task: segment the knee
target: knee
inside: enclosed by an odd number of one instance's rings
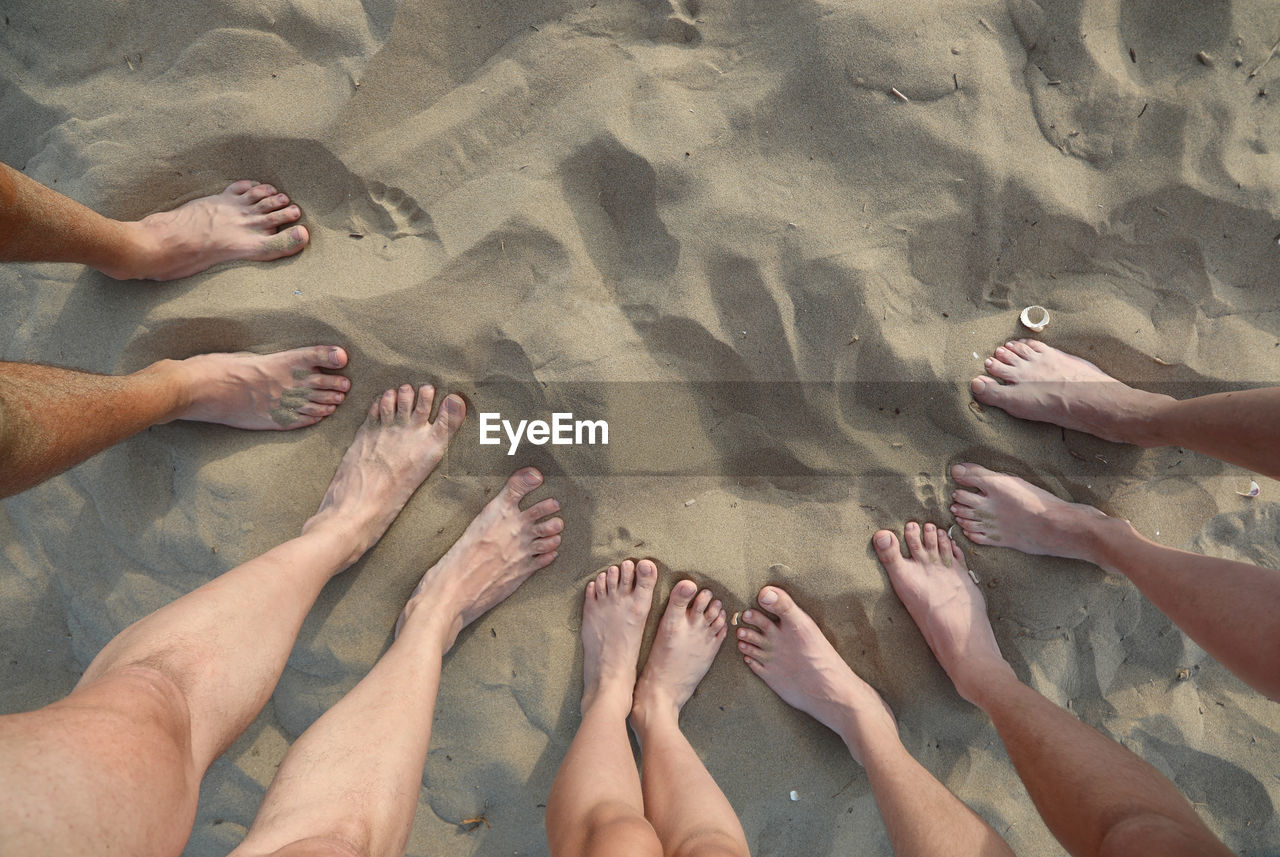
[[[662,846],[652,825],[643,817],[630,808],[605,806],[598,808],[589,815],[584,826],[584,845],[577,853],[590,857],[662,857]]]
[[[742,842],[724,831],[716,830],[696,831],[686,837],[673,849],[671,857],[748,857],[748,852]]]

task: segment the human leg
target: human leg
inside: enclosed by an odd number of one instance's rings
[[[269,354],[205,354],[179,361],[163,360],[127,376],[106,376],[35,364],[0,363],[0,498],[22,491],[153,425],[179,419],[212,422],[248,429],[295,429],[315,424],[341,404],[351,383],[343,376],[329,373],[346,365],[347,353],[336,346],[316,346]]]
[[[775,586],[766,586],[757,596],[761,611],[747,610],[737,634],[738,648],[749,668],[788,704],[814,717],[840,735],[855,761],[864,766],[895,854],[905,857],[929,857],[933,855],[1012,855],[1012,851],[996,832],[946,788],[908,753],[900,741],[892,712],[877,693],[848,666],[813,621],[785,591]]]
[[[309,240],[305,226],[286,227],[301,216],[300,210],[273,187],[242,180],[229,185],[221,194],[197,199],[170,211],[150,215],[135,223],[111,220],[0,163],[0,262],[75,262],[91,266],[116,279],[145,279],[168,280],[189,276],[220,262],[240,259],[267,261],[300,252]]]
[[[302,535],[226,573],[126,628],[97,655],[70,696],[34,712],[0,718],[0,854],[78,854],[90,851],[168,856],[180,852],[193,820],[200,779],[211,762],[239,735],[261,708],[275,686],[304,617],[325,583],[371,548],[439,460],[465,414],[461,398],[447,397],[434,424],[430,420],[432,389],[424,386],[414,408],[414,390],[406,386],[380,397],[340,465],[317,513],[304,525]]]
[[[1019,681],[997,646],[979,589],[970,579],[962,551],[933,525],[909,522],[903,534],[911,557],[902,558],[896,536],[886,529],[875,533],[874,546],[895,590],[961,695],[984,710],[992,719],[1012,761],[1047,826],[1071,854],[1110,857],[1199,857],[1230,854],[1200,821],[1190,804],[1164,776],[1130,751],[1087,726]]]
[[[515,473],[449,552],[429,570],[411,597],[393,645],[355,687],[299,737],[282,762],[247,837],[234,854],[241,857],[270,854],[308,844],[313,851],[376,857],[403,855],[417,805],[443,658],[463,626],[501,601],[523,581],[555,559],[563,522],[558,517],[541,520],[559,509],[556,500],[545,500],[523,511],[519,501],[543,481],[539,473],[531,468]]]
[[[707,589],[699,592],[693,580],[682,580],[673,588],[648,659],[635,689],[630,721],[642,748],[642,779],[645,813],[657,834],[667,857],[745,857],[749,853],[743,829],[729,802],[679,728],[679,714],[710,667],[726,635],[726,615],[721,603]]]
[[[965,534],[977,544],[1010,547],[1030,554],[1059,556],[1092,562],[1110,572],[1127,576],[1142,593],[1211,655],[1247,683],[1274,699],[1280,700],[1280,576],[1280,572],[1240,562],[1201,555],[1156,544],[1139,534],[1128,522],[1085,505],[1066,502],[1014,476],[997,473],[973,464],[953,466],[952,477],[967,489],[954,492],[952,510]]]
[[[546,828],[552,857],[661,857],[664,849],[645,815],[641,782],[629,741],[626,722],[632,707],[639,652],[657,578],[657,568],[649,559],[634,563],[628,560],[597,575],[586,587],[582,623],[584,686],[581,723],[553,784],[547,803]]]
[[[1032,339],[1010,341],[984,362],[989,376],[979,376],[970,383],[976,400],[1003,409],[1015,417],[1046,422],[1090,433],[1107,440],[1132,443],[1145,447],[1177,445],[1280,479],[1280,458],[1275,451],[1280,432],[1280,387],[1220,393],[1179,401],[1170,397],[1134,389],[1106,375],[1096,365]]]

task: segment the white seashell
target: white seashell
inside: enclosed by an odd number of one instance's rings
[[[1020,315],[1020,323],[1034,332],[1041,332],[1048,324],[1050,320],[1049,312],[1043,306],[1033,305],[1023,309]]]
[[[1238,495],[1251,498],[1259,495],[1260,491],[1260,487],[1256,481],[1251,481],[1249,492],[1236,492]]]
[[[799,800],[799,793],[795,790],[791,790],[789,794],[790,800],[794,802]]]

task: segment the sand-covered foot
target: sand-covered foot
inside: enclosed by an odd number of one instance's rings
[[[1012,669],[1004,659],[995,640],[981,592],[970,576],[961,550],[932,523],[907,522],[903,534],[911,557],[906,558],[901,555],[896,534],[887,530],[878,531],[873,538],[875,550],[890,579],[892,586],[921,631],[928,645],[963,697],[974,703],[984,681],[996,677],[1013,676]]]
[[[1017,477],[995,472],[975,464],[967,463],[954,466],[951,473],[956,482],[968,489],[953,491],[950,509],[964,533],[975,544],[1008,547],[1033,555],[1046,555],[1094,561],[1099,527],[1113,520],[1104,513],[1090,506],[1067,502]]]
[[[340,464],[317,511],[303,526],[303,533],[319,527],[338,528],[350,534],[354,545],[343,567],[351,564],[378,541],[425,479],[440,462],[449,443],[465,418],[465,404],[459,396],[449,395],[442,402],[434,423],[431,414],[435,390],[429,384],[419,388],[416,399],[412,386],[403,385],[397,389],[388,390],[375,400]]]
[[[637,562],[626,560],[599,573],[586,585],[582,625],[584,686],[581,710],[585,712],[596,704],[611,705],[619,718],[625,717],[631,709],[640,648],[657,580],[657,567],[648,559]]]
[[[636,684],[631,719],[639,735],[652,717],[668,717],[674,721],[709,669],[726,635],[727,620],[722,604],[708,589],[699,591],[695,582],[685,579],[676,584],[671,593],[643,672]]]
[[[170,211],[153,214],[124,226],[135,248],[120,268],[104,269],[104,273],[119,279],[171,280],[192,275],[219,263],[234,260],[268,261],[295,254],[306,246],[310,237],[305,227],[293,224],[302,216],[299,207],[272,186],[244,180],[229,185],[222,193],[194,200]]]
[[[878,740],[896,739],[897,731],[892,713],[877,692],[859,677],[840,656],[815,623],[794,601],[788,593],[775,586],[765,586],[756,598],[762,610],[746,610],[737,633],[738,647],[748,667],[789,705],[812,716],[842,737],[855,759],[862,763],[864,750]]]
[[[1173,399],[1169,397],[1134,389],[1110,377],[1091,362],[1056,349],[1037,340],[1021,339],[1001,345],[984,364],[988,374],[973,379],[970,390],[980,403],[1003,409],[1014,417],[1045,422],[1088,433],[1107,440],[1152,445],[1151,428],[1159,410]]]
[[[560,517],[549,517],[560,509],[559,501],[547,498],[522,511],[520,504],[524,497],[543,483],[543,476],[535,468],[529,467],[518,471],[508,479],[504,488],[481,511],[451,548],[423,577],[411,595],[397,622],[395,632],[398,637],[409,623],[422,619],[436,623],[447,651],[464,627],[509,596],[529,577],[555,560],[564,524]]]
[[[348,359],[346,352],[337,346],[313,346],[265,355],[246,353],[205,354],[178,361],[164,361],[157,366],[176,381],[182,403],[171,418],[216,423],[243,429],[260,430],[289,430],[313,425],[334,412],[350,388],[350,382],[345,376],[330,373],[345,366]]]

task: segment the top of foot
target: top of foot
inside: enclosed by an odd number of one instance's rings
[[[431,627],[440,635],[444,650],[449,649],[462,629],[510,595],[535,572],[548,566],[556,559],[564,526],[562,518],[552,517],[561,507],[556,499],[545,499],[524,510],[520,506],[521,501],[544,482],[541,472],[528,466],[509,477],[503,490],[486,505],[445,555],[430,568],[418,584],[397,621],[395,632],[398,637],[411,622]]]
[[[982,594],[970,576],[961,550],[932,523],[907,522],[903,535],[911,556],[902,558],[896,535],[887,529],[876,532],[873,541],[876,553],[889,576],[893,588],[921,631],[926,642],[963,697],[974,702],[983,682],[994,676],[1012,675],[1012,670],[1001,654],[988,618]]]
[[[748,667],[789,705],[812,716],[841,736],[855,758],[862,763],[864,749],[878,738],[897,734],[893,715],[878,693],[859,677],[840,656],[815,623],[794,601],[788,593],[775,586],[765,586],[756,598],[762,610],[746,610],[742,616],[744,625],[737,630],[738,646]]]
[[[246,353],[206,354],[164,364],[180,385],[185,404],[171,419],[211,422],[242,429],[263,430],[289,430],[313,425],[333,412],[344,399],[351,383],[346,377],[332,372],[346,366],[348,359],[346,352],[338,346],[313,346],[265,355]]]
[[[699,591],[693,580],[681,580],[672,590],[645,667],[636,685],[631,720],[640,727],[646,718],[660,713],[675,718],[709,669],[726,635],[726,615],[721,602],[705,589]]]
[[[229,185],[222,193],[194,200],[175,209],[150,215],[137,222],[126,224],[139,249],[128,269],[103,271],[118,279],[171,280],[193,275],[219,263],[234,260],[270,261],[300,252],[308,243],[309,235],[305,227],[293,224],[302,216],[299,207],[290,203],[289,198],[271,185],[242,180]]]
[[[404,385],[397,389],[387,390],[375,400],[340,464],[315,515],[303,526],[303,533],[319,527],[334,528],[353,534],[355,546],[343,567],[350,565],[379,540],[410,498],[443,457],[446,447],[466,417],[463,399],[453,394],[444,399],[434,422],[430,419],[435,390],[429,384],[418,389],[416,400],[412,386]]]
[[[582,708],[584,712],[597,703],[615,706],[620,718],[625,717],[631,708],[641,644],[657,580],[657,567],[651,560],[633,561],[629,559],[598,573],[587,585],[584,598],[582,627],[584,686]]]
[[[1009,547],[1032,555],[1046,555],[1095,561],[1093,549],[1097,528],[1111,519],[1099,510],[1083,504],[1069,503],[1017,477],[995,472],[975,464],[965,463],[953,467],[951,473],[956,482],[967,489],[953,492],[951,510],[966,536],[976,544]]]
[[[1142,426],[1151,416],[1151,409],[1166,397],[1131,388],[1109,376],[1092,363],[1032,339],[1020,339],[1001,345],[984,364],[988,374],[972,380],[971,389],[978,402],[1003,409],[1014,417],[1045,422],[1088,433],[1112,441],[1140,441]]]

